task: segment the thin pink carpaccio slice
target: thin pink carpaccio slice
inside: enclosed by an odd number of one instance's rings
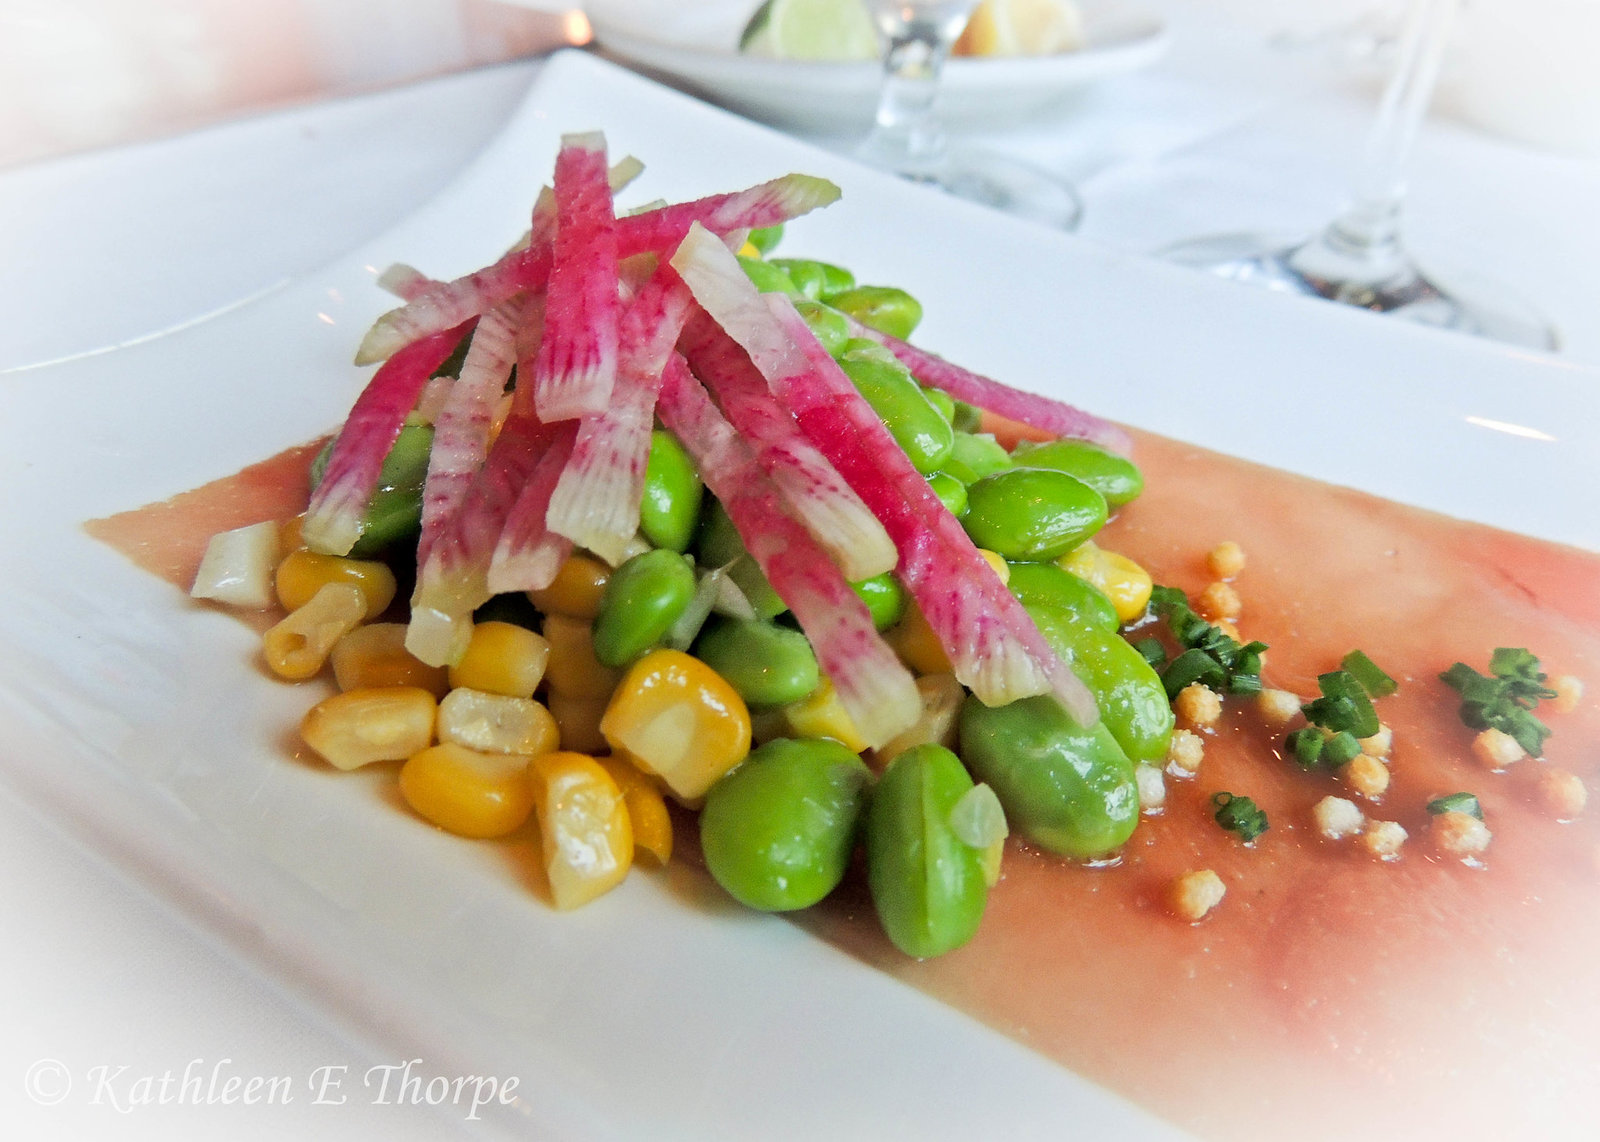
[[[528,304],[515,298],[496,307],[480,319],[458,377],[450,387],[435,423],[422,499],[421,528],[417,553],[418,566],[425,565],[433,546],[483,464],[489,448],[494,418],[516,358],[517,327]]]
[[[355,358],[358,365],[386,359],[405,345],[474,317],[521,291],[543,292],[551,269],[552,245],[535,233],[526,248],[510,252],[488,266],[457,279],[432,285],[406,304],[379,317],[364,338]],[[616,219],[619,259],[646,252],[666,252],[676,247],[696,220],[719,234],[780,224],[834,202],[841,192],[833,183],[807,175],[792,174],[743,190],[657,208]]]
[[[347,554],[359,538],[363,517],[377,485],[384,462],[427,381],[473,328],[474,320],[429,335],[403,348],[379,367],[357,399],[336,440],[321,481],[311,496],[302,531],[305,542],[315,551],[339,555]]]
[[[638,532],[645,474],[661,374],[691,305],[688,291],[672,269],[663,262],[626,308],[622,320],[618,374],[612,402],[605,410],[580,421],[572,455],[551,497],[546,522],[549,529],[617,566]]]
[[[617,238],[603,136],[597,133],[565,136],[556,161],[554,182],[557,222],[551,267],[547,284],[544,335],[532,378],[538,415],[548,423],[602,412],[610,401],[616,375],[620,310]]]
[[[875,629],[869,611],[830,558],[786,507],[777,489],[732,425],[719,413],[682,358],[674,355],[666,366],[659,407],[662,422],[676,434],[699,467],[703,481],[722,504],[752,557],[799,622],[838,698],[866,742],[873,747],[881,746],[914,723],[922,708],[913,678]]]
[[[957,400],[1061,437],[1082,439],[1124,455],[1132,454],[1131,436],[1120,426],[1071,405],[1019,389],[971,371],[851,318],[850,327],[853,336],[872,339],[890,350],[922,385],[941,389]]]
[[[688,321],[678,346],[695,374],[713,391],[724,415],[753,449],[762,468],[776,483],[796,515],[851,580],[866,579],[894,568],[899,555],[882,525],[773,396],[772,391],[747,354],[703,309]]]

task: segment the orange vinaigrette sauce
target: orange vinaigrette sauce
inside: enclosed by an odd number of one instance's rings
[[[1316,676],[1359,647],[1400,682],[1400,692],[1375,704],[1394,735],[1390,787],[1375,804],[1326,774],[1308,774],[1283,756],[1283,729],[1266,726],[1247,699],[1229,699],[1195,778],[1168,778],[1165,811],[1143,821],[1115,865],[1083,869],[1011,842],[981,930],[968,946],[929,962],[906,959],[882,935],[863,887],[853,881],[798,921],[826,940],[1184,1127],[1214,1139],[1346,1138],[1382,1130],[1403,1138],[1600,1137],[1600,1001],[1600,809],[1561,823],[1538,797],[1538,773],[1555,764],[1592,783],[1600,764],[1600,704],[1591,697],[1570,713],[1539,712],[1553,730],[1544,755],[1494,773],[1474,757],[1456,697],[1436,676],[1458,658],[1483,671],[1494,646],[1529,647],[1550,675],[1572,674],[1600,688],[1600,556],[1381,500],[1141,432],[1134,435],[1147,489],[1096,540],[1144,564],[1158,582],[1196,593],[1209,583],[1203,555],[1223,539],[1239,542],[1249,561],[1233,582],[1242,599],[1241,637],[1268,642],[1265,684],[1313,697]],[[90,532],[185,589],[212,532],[301,510],[313,444],[167,502],[90,524]],[[1437,852],[1429,842],[1427,801],[1462,789],[1478,795],[1494,840],[1477,866]],[[1353,840],[1327,841],[1311,823],[1311,806],[1328,793],[1355,800],[1369,818],[1399,822],[1410,834],[1396,861],[1378,861]],[[1227,884],[1226,899],[1196,925],[1175,919],[1163,902],[1174,877],[1207,867]],[[1249,847],[1212,821],[1211,795],[1224,790],[1253,799],[1269,816],[1271,828]]]

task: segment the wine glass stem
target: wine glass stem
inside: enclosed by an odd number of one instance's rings
[[[972,0],[938,0],[934,2],[879,2],[871,6],[885,41],[883,82],[873,128],[860,148],[866,157],[907,177],[934,180],[946,154],[945,133],[934,108],[943,66],[973,4]]]
[[[1400,216],[1407,188],[1407,170],[1415,141],[1435,88],[1450,26],[1461,0],[1411,0],[1402,32],[1395,69],[1382,95],[1376,120],[1367,140],[1363,161],[1355,181],[1353,201],[1329,226],[1320,240],[1329,248],[1348,257],[1366,262],[1370,276],[1377,278],[1402,271],[1408,262],[1400,241]]]

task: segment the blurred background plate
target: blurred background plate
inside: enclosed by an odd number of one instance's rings
[[[678,0],[597,0],[587,8],[597,43],[605,53],[667,82],[749,116],[781,126],[823,133],[862,131],[871,123],[882,75],[877,64],[862,62],[803,62],[745,56],[736,50],[740,33],[757,6],[756,0],[709,0],[689,6]],[[1151,64],[1167,47],[1165,24],[1159,17],[1117,0],[1080,0],[1086,44],[1081,50],[1039,58],[952,58],[945,72],[941,106],[945,120],[956,125],[1007,125],[1062,101],[1089,83]]]

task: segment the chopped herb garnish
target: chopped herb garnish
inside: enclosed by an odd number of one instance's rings
[[[1398,688],[1397,681],[1379,668],[1366,653],[1358,649],[1346,655],[1341,663],[1342,667],[1358,681],[1369,696],[1374,698],[1387,696],[1396,692]]]
[[[1216,807],[1215,818],[1219,826],[1238,835],[1244,843],[1251,843],[1270,827],[1266,815],[1249,797],[1235,796],[1230,792],[1222,791],[1213,795],[1212,804]]]
[[[1491,656],[1489,677],[1458,661],[1439,678],[1461,694],[1460,719],[1470,728],[1479,730],[1494,728],[1512,736],[1530,756],[1541,756],[1545,740],[1552,731],[1531,712],[1541,699],[1557,697],[1557,692],[1545,685],[1546,674],[1540,671],[1538,658],[1523,648],[1496,648]]]
[[[1329,768],[1336,769],[1355,759],[1361,752],[1360,741],[1349,731],[1340,731],[1329,736],[1323,747],[1322,756],[1322,763]]]
[[[1327,739],[1323,732],[1315,727],[1305,727],[1292,732],[1287,736],[1286,745],[1300,764],[1307,769],[1318,766]]]
[[[1137,652],[1153,667],[1160,671],[1166,660],[1166,648],[1159,639],[1152,637],[1140,640],[1132,644]]]
[[[1427,811],[1434,816],[1450,812],[1463,812],[1482,820],[1483,814],[1478,798],[1470,792],[1458,792],[1432,800],[1427,805]]]
[[[1348,732],[1357,738],[1369,737],[1379,732],[1380,722],[1362,683],[1345,669],[1319,675],[1318,682],[1322,696],[1305,704],[1301,709],[1307,720],[1334,733]]]
[[[1182,590],[1157,585],[1151,592],[1150,608],[1164,619],[1183,650],[1163,667],[1161,658],[1152,658],[1145,644],[1159,645],[1157,640],[1149,639],[1140,644],[1140,650],[1160,673],[1169,699],[1191,684],[1201,682],[1217,692],[1243,696],[1261,691],[1261,653],[1269,648],[1262,642],[1240,643],[1194,612]]]

